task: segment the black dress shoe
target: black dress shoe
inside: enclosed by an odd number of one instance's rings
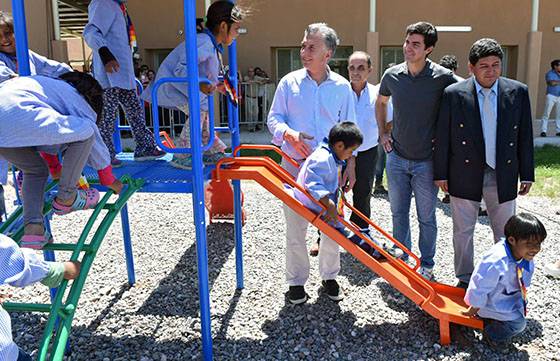
[[[542,137],[546,137],[547,136],[546,132],[541,132],[540,135]]]

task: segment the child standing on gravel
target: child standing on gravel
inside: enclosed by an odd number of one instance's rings
[[[198,72],[200,77],[207,78],[212,84],[200,83],[200,93],[201,118],[202,132],[202,144],[207,145],[210,139],[208,111],[208,96],[220,87],[221,90],[224,85],[218,83],[218,75],[225,75],[222,59],[223,47],[231,45],[239,34],[240,23],[247,13],[232,2],[225,0],[220,0],[212,3],[207,12],[205,28],[199,29],[197,36],[198,60]],[[186,121],[176,145],[181,148],[191,148],[187,84],[181,83],[169,83],[161,86],[158,93],[158,104],[163,107],[180,110],[186,114]],[[156,80],[167,77],[186,77],[186,59],[185,44],[183,41],[168,55],[159,68],[156,76]],[[213,146],[203,153],[203,160],[205,164],[213,164],[225,156],[226,145],[214,133]],[[192,168],[192,155],[175,153],[170,164],[175,167],[188,170]],[[151,103],[151,93],[152,85],[143,92],[142,99]]]
[[[341,181],[345,162],[362,143],[363,136],[356,124],[352,122],[343,122],[337,124],[330,130],[329,135],[305,161],[302,165],[298,174],[297,181],[313,198],[321,203],[326,209],[325,220],[347,237],[351,234],[338,219],[343,216],[342,207],[342,186]],[[323,288],[329,298],[335,301],[343,300],[343,294],[335,278],[340,270],[340,257],[338,244],[323,233],[321,233],[321,237],[319,257],[319,267]],[[309,261],[306,249],[302,252],[300,247],[288,247],[286,257],[287,273],[293,275],[292,279],[306,280],[309,272]],[[294,304],[304,303],[308,297],[304,288],[305,281],[289,285],[288,300]],[[294,195],[304,206],[317,213],[321,212],[322,208],[306,195],[297,189],[294,189]],[[362,241],[358,236],[355,243]],[[296,252],[290,249],[301,250]]]
[[[42,260],[33,252],[29,250],[20,249],[14,241],[5,235],[0,234],[0,286],[7,285],[18,287],[23,287],[39,281],[50,288],[56,287],[65,279],[69,280],[74,279],[79,275],[80,269],[80,263],[75,261],[63,262],[49,262]],[[15,344],[12,339],[11,322],[8,313],[0,306],[0,361],[30,361],[33,359]],[[5,294],[0,290],[0,305],[10,296]]]
[[[88,74],[76,72],[69,72],[56,79],[40,76],[19,77],[8,81],[0,86],[0,155],[23,171],[23,201],[24,235],[22,239],[22,247],[41,249],[51,238],[44,228],[42,211],[43,207],[45,186],[49,175],[49,169],[43,157],[49,159],[49,165],[59,152],[63,154],[62,168],[52,170],[53,178],[59,178],[58,194],[51,204],[55,213],[61,215],[78,210],[94,208],[99,200],[99,192],[95,189],[83,190],[77,189],[76,185],[86,162],[98,171],[100,182],[118,193],[122,189],[122,185],[112,174],[109,153],[99,133],[96,123],[102,107],[102,89],[95,79]]]
[[[541,248],[541,244],[547,236],[544,226],[535,216],[525,213],[521,213],[511,217],[505,225],[505,238],[496,244],[483,256],[481,261],[475,269],[466,292],[465,301],[470,307],[463,314],[470,316],[478,315],[484,322],[484,338],[492,348],[501,348],[508,345],[513,337],[521,333],[526,328],[527,298],[527,289],[530,285],[534,269],[533,259]]]

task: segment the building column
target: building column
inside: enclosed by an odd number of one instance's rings
[[[379,58],[380,60],[379,51],[379,33],[377,32],[376,21],[376,14],[377,0],[369,0],[370,5],[369,22],[369,30],[366,35],[366,52],[370,55],[372,62],[373,70],[371,74],[368,79],[369,83],[377,84],[380,78],[379,69]]]
[[[539,7],[539,0],[532,0],[531,13],[531,31],[528,33],[527,38],[525,81],[528,87],[531,104],[532,114],[533,119],[536,119],[538,101],[540,73],[540,66],[542,50],[542,41],[543,33],[538,31]]]
[[[536,119],[538,101],[540,74],[540,69],[542,46],[542,39],[543,35],[542,32],[534,31],[528,33],[527,38],[526,68],[525,77],[525,81],[528,87],[529,91],[533,119]]]
[[[365,35],[367,36],[366,45],[366,51],[371,57],[372,62],[373,70],[371,74],[368,79],[370,83],[377,84],[380,79],[379,68],[380,70],[380,55],[379,32],[369,32]]]

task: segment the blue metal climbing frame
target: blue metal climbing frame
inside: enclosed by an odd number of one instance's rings
[[[203,149],[201,135],[201,121],[192,121],[190,125],[190,133],[192,149],[178,148],[171,149],[164,147],[159,138],[159,121],[157,109],[157,93],[154,98],[153,114],[156,142],[169,153],[191,153],[193,162],[192,171],[178,170],[169,166],[170,155],[159,160],[144,162],[133,162],[132,155],[122,153],[118,156],[124,161],[124,167],[113,170],[117,177],[127,174],[134,178],[141,178],[146,180],[142,192],[171,193],[192,193],[197,252],[199,297],[200,301],[201,333],[204,359],[208,361],[212,360],[212,346],[208,268],[207,241],[204,194],[204,182],[211,177],[211,167],[205,166],[202,161]],[[183,0],[185,30],[185,47],[187,63],[187,78],[175,78],[161,79],[153,87],[157,89],[164,82],[185,82],[188,89],[189,99],[190,120],[200,120],[199,81],[205,81],[198,78],[196,36],[196,0]],[[24,0],[12,0],[12,5],[16,42],[16,54],[18,61],[20,76],[30,75]],[[242,236],[242,221],[240,181],[233,181],[234,199],[237,288],[243,288]],[[121,214],[129,283],[133,285],[135,281],[132,248],[127,209],[123,207]],[[215,127],[211,124],[212,130],[220,132],[231,132],[232,150],[240,145],[238,109],[228,100],[228,127]],[[235,42],[228,47],[229,68],[233,87],[237,90],[237,54]],[[120,131],[129,129],[129,127],[117,125],[116,149],[121,150]],[[97,176],[91,169],[85,169],[86,177],[93,178]]]

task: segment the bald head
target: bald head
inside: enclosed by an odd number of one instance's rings
[[[349,64],[353,59],[358,59],[365,60],[368,66],[368,68],[372,66],[371,58],[370,55],[363,51],[356,51],[352,53],[348,59]]]

